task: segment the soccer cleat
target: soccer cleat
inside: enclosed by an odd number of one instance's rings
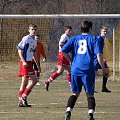
[[[91,112],[89,115],[89,120],[94,120],[93,115]]]
[[[36,84],[36,85],[40,85],[39,80]]]
[[[70,120],[71,116],[71,112],[69,110],[67,113],[66,111],[65,120]]]
[[[94,118],[90,116],[89,115],[89,120],[94,120]]]
[[[20,107],[25,107],[20,99],[19,98],[18,105]]]
[[[19,98],[18,106],[21,107],[30,107],[32,106],[28,104],[26,99],[22,98]]]
[[[102,92],[105,92],[110,93],[111,91],[106,88],[104,88],[103,87]]]
[[[48,80],[46,81],[45,82],[45,87],[48,92],[48,90],[50,82]]]

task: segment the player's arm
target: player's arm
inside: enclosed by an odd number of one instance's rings
[[[62,48],[64,46],[64,42],[59,42],[59,46]]]
[[[41,54],[43,58],[43,62],[46,62],[47,61],[45,51],[43,44],[41,42]]]
[[[18,49],[18,53],[21,60],[24,66],[27,66],[27,64],[23,56],[22,51],[21,49]]]
[[[69,54],[64,52],[62,52],[65,58],[69,61],[70,61],[71,64],[71,58]]]
[[[61,50],[66,59],[71,63],[72,61],[72,59],[69,53],[71,53],[71,52],[73,49],[74,38],[71,39],[65,44]]]
[[[60,39],[59,44],[60,47],[62,48],[65,44],[67,41],[67,36],[64,34],[63,34]]]
[[[109,77],[109,70],[105,68],[104,64],[103,55],[101,54],[97,54],[97,58],[100,65],[102,69],[103,73],[106,77]]]
[[[17,47],[19,56],[22,62],[25,67],[28,67],[25,56],[24,57],[23,52],[25,55],[27,51],[29,46],[29,43],[25,42],[27,41],[27,38],[25,37],[23,37],[21,42],[19,43]]]
[[[37,56],[36,51],[35,53],[34,51],[33,58],[37,66],[39,71],[40,71],[40,66],[38,62],[39,62],[37,58]]]

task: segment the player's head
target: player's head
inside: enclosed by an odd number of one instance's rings
[[[33,36],[35,36],[37,32],[37,25],[33,24],[30,24],[29,26],[29,30],[28,30],[30,35]]]
[[[100,31],[100,33],[102,37],[106,37],[108,32],[108,28],[105,26],[101,26]]]
[[[67,35],[69,36],[72,32],[72,27],[70,26],[65,26],[64,30]]]
[[[92,28],[92,22],[90,21],[83,21],[81,24],[81,32],[84,33],[89,33]]]
[[[38,34],[36,35],[35,36],[36,41],[40,41],[40,35]]]

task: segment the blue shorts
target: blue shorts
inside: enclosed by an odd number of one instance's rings
[[[75,93],[80,94],[81,90],[82,90],[82,86],[84,86],[84,87],[86,94],[94,95],[95,81],[95,73],[94,72],[90,72],[87,74],[83,74],[85,75],[79,76],[71,75],[71,83],[72,93]]]

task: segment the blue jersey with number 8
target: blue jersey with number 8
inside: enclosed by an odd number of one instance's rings
[[[90,71],[94,71],[94,55],[101,54],[102,52],[100,48],[100,46],[99,42],[96,37],[93,36],[88,34],[81,34],[76,36],[75,36],[68,41],[67,44],[64,45],[62,49],[63,52],[68,53],[71,51],[72,51],[72,61],[71,70],[71,74],[76,75],[77,75],[77,76],[85,73],[86,72]]]

